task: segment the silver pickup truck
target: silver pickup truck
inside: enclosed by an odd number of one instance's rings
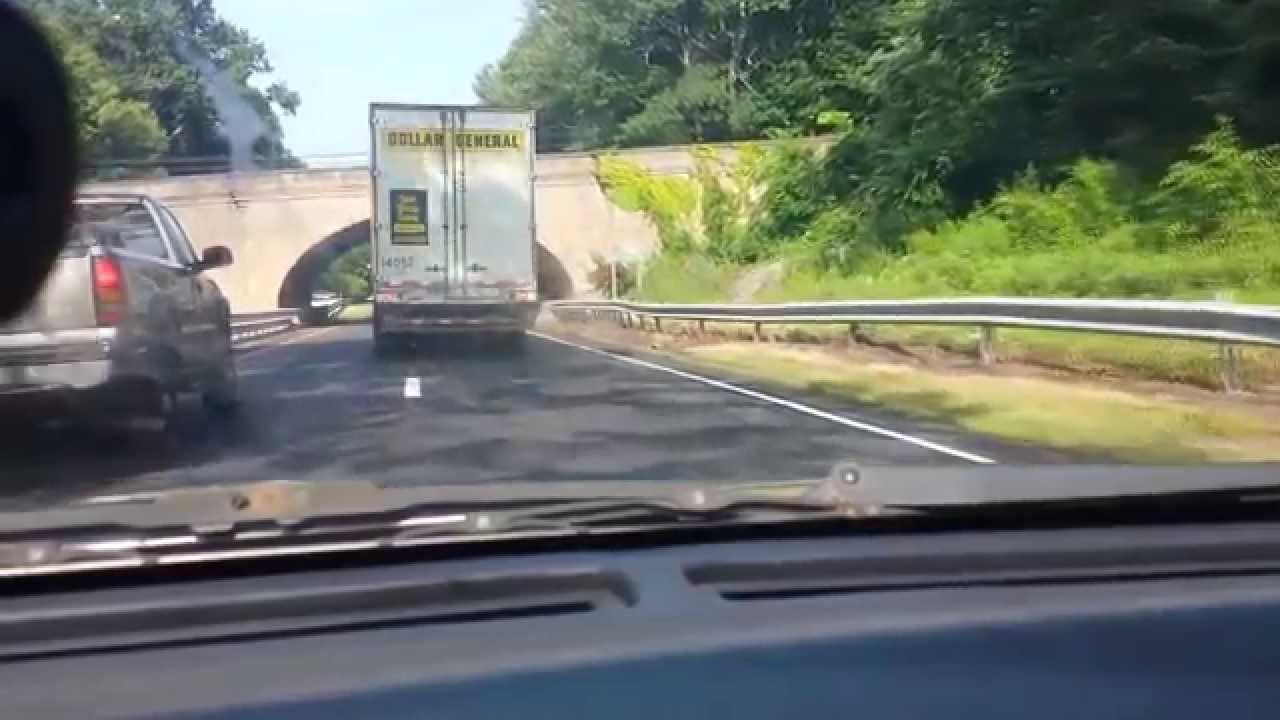
[[[78,196],[70,238],[38,297],[20,317],[0,325],[0,419],[57,416],[165,428],[180,392],[200,392],[209,411],[229,413],[236,405],[236,373],[231,337],[229,305],[219,289],[203,272],[232,263],[230,250],[214,245],[198,256],[177,219],[169,209],[145,196],[120,194]]]

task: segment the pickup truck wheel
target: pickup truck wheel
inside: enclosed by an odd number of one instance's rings
[[[218,378],[202,393],[202,400],[207,411],[219,417],[227,417],[234,414],[238,409],[240,404],[238,390],[238,372],[233,358],[229,356]]]
[[[148,444],[152,444],[165,441],[174,427],[178,406],[177,393],[170,389],[156,386],[144,389],[143,403],[138,412],[129,419],[126,426],[135,440],[140,440]]]

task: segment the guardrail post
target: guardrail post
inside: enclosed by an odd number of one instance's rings
[[[1224,392],[1235,393],[1240,391],[1242,387],[1239,364],[1239,357],[1237,349],[1232,345],[1225,343],[1219,343],[1217,356],[1219,377]]]
[[[754,323],[753,337],[755,342],[763,342],[763,335],[762,324],[763,323],[759,322]]]
[[[706,330],[705,321],[700,319],[698,322],[698,335],[705,335]]]
[[[848,339],[851,344],[857,344],[861,341],[860,329],[860,325],[857,323],[850,323],[848,327]]]
[[[995,348],[996,330],[993,326],[985,325],[980,326],[979,341],[979,354],[981,365],[992,365],[997,361],[997,357]]]
[[[655,332],[660,333],[662,332],[661,321],[660,317],[655,316],[653,319]]]

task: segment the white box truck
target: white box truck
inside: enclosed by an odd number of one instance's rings
[[[374,342],[383,351],[399,337],[420,333],[487,332],[522,340],[538,314],[534,193],[535,115],[532,111],[476,107],[373,103],[370,108],[373,211],[371,221],[374,292]]]

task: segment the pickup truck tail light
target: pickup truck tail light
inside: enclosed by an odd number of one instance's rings
[[[538,300],[537,290],[530,288],[521,288],[510,291],[510,299],[515,302],[522,302],[526,303],[535,302]]]
[[[93,256],[92,261],[92,280],[97,322],[99,327],[113,327],[121,321],[127,308],[127,299],[123,272],[117,260],[109,256]]]

